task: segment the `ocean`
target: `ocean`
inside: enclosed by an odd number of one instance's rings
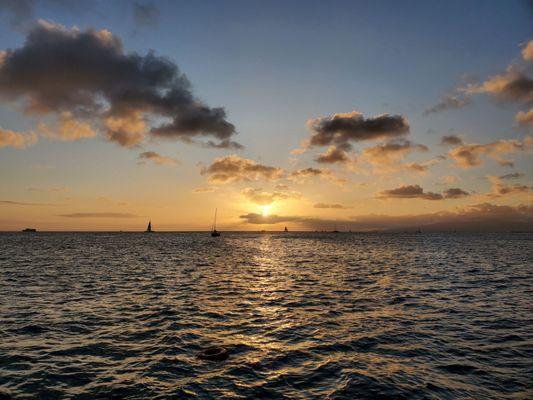
[[[533,399],[533,235],[521,233],[490,234],[266,233],[224,233],[217,239],[206,233],[4,233],[0,234],[0,399],[375,399]]]

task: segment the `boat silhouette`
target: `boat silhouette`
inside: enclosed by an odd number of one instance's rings
[[[217,208],[215,209],[214,222],[212,226],[211,235],[213,237],[218,237],[222,234],[216,230],[216,224],[217,212]]]
[[[146,232],[149,233],[153,232],[152,229],[151,224],[151,220],[150,220],[147,227]]]
[[[36,232],[38,231],[34,228],[26,228],[21,231],[23,232]]]

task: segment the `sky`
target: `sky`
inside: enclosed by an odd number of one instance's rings
[[[29,226],[42,230],[143,230],[150,219],[155,230],[210,230],[217,207],[219,230],[329,230],[334,229],[364,231],[422,227],[429,230],[523,230],[533,223],[532,188],[533,110],[533,2],[529,1],[300,1],[128,1],[0,0],[0,230],[19,230]]]

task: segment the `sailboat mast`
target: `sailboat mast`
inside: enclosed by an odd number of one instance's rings
[[[216,230],[216,226],[217,212],[217,207],[215,210],[214,222],[213,226],[214,228],[212,229]]]

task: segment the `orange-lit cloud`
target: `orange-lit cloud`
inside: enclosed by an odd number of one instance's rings
[[[522,54],[522,58],[527,61],[533,61],[533,40],[530,40],[524,47],[521,54]]]
[[[301,194],[297,192],[288,192],[276,191],[270,192],[264,191],[260,188],[246,188],[241,191],[241,194],[249,201],[258,205],[269,205],[277,201],[282,200],[293,199],[297,199],[301,198]]]
[[[499,197],[509,195],[523,194],[529,192],[529,188],[527,185],[517,184],[508,185],[503,183],[501,177],[489,176],[488,178],[492,185],[491,192],[488,197]]]
[[[23,133],[2,129],[0,126],[0,148],[5,147],[12,147],[22,149],[20,148],[25,148],[34,144],[38,141],[38,136],[34,133]]]
[[[57,124],[51,125],[44,123],[39,123],[37,127],[40,135],[51,139],[65,141],[73,141],[86,138],[92,138],[96,136],[96,132],[94,131],[89,123],[83,122],[76,119],[71,112],[66,111],[59,114]]]
[[[515,119],[518,124],[522,125],[526,125],[533,126],[533,109],[532,107],[529,111],[523,112],[525,111],[520,111],[516,114]]]
[[[523,141],[515,140],[500,140],[485,144],[463,144],[449,151],[449,155],[455,162],[459,166],[463,168],[469,168],[481,165],[482,161],[481,156],[486,155],[496,160],[501,166],[512,166],[514,162],[502,158],[502,155],[525,151],[528,151],[531,147],[531,139],[527,138]]]
[[[314,208],[323,209],[348,209],[352,207],[348,207],[341,204],[335,203],[318,203],[313,205]]]

